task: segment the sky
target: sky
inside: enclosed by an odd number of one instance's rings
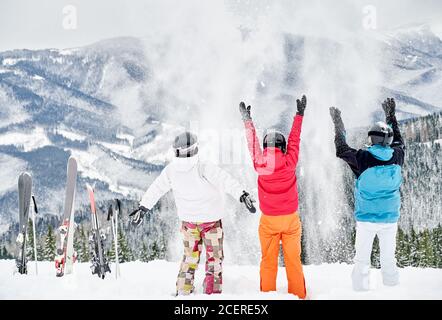
[[[173,16],[179,15],[181,10],[187,10],[183,3],[194,11],[194,15],[205,15],[210,8],[202,4],[202,0],[174,0],[93,0],[2,0],[0,6],[0,51],[26,48],[30,49],[43,48],[68,48],[86,45],[103,39],[124,36],[142,37],[155,25],[164,24],[170,27],[174,23]],[[387,1],[375,0],[340,0],[336,1],[318,0],[309,1],[293,0],[224,0],[225,7],[238,18],[251,23],[276,7],[287,8],[284,14],[293,15],[293,19],[301,19],[306,22],[307,28],[309,23],[324,24],[324,27],[340,25],[350,29],[359,29],[363,16],[362,11],[365,6],[370,5],[376,7],[377,19],[377,30],[383,30],[413,23],[430,23],[435,26],[435,31],[442,36],[442,0],[391,0]],[[67,29],[63,27],[67,14],[62,11],[68,4],[76,8],[77,24],[75,29]],[[330,12],[330,17],[324,21],[323,11]],[[213,6],[214,10],[219,10],[220,6]]]

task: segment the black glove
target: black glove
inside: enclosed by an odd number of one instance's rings
[[[395,120],[395,112],[396,106],[394,98],[388,98],[382,103],[382,107],[385,113],[387,123],[390,123]]]
[[[303,95],[301,100],[298,99],[296,100],[297,104],[297,113],[295,114],[303,116],[304,115],[305,107],[306,109],[307,100],[305,95]]]
[[[241,114],[243,122],[244,121],[252,120],[251,115],[251,108],[250,104],[246,109],[246,106],[244,102],[241,102],[239,106],[239,110]]]
[[[256,212],[256,208],[254,207],[253,203],[256,202],[250,195],[250,194],[245,191],[243,191],[243,193],[240,198],[240,202],[245,204],[246,208],[250,211],[248,212],[254,213]]]
[[[143,206],[139,206],[139,208],[135,210],[130,214],[129,213],[129,217],[131,217],[131,223],[136,227],[140,225],[143,221],[144,217],[146,214],[150,214],[151,211]]]
[[[344,133],[345,131],[344,125],[341,116],[341,112],[338,108],[334,107],[330,107],[329,109],[331,117],[335,127],[335,133]]]

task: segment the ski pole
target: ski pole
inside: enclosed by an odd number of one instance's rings
[[[33,221],[33,226],[34,244],[34,253],[35,265],[36,275],[38,275],[38,266],[37,259],[38,261],[37,252],[37,244],[36,225],[36,215],[38,214],[38,210],[36,202],[34,195],[32,195],[32,198],[34,206],[34,210],[32,215]]]
[[[116,262],[116,273],[118,276],[119,278],[120,274],[119,262],[118,247],[118,217],[121,210],[121,203],[119,199],[115,199],[116,201],[116,206],[115,223],[115,250],[116,256],[115,254]]]
[[[114,250],[116,251],[115,248],[115,232],[114,219],[114,215],[113,206],[112,203],[109,207],[108,212],[107,221],[111,220],[111,230],[113,238],[114,246]],[[115,275],[116,279],[118,278],[117,271],[116,269]],[[117,254],[115,251],[115,257]],[[117,267],[117,262],[116,265]]]

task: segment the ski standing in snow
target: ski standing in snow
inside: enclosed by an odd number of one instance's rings
[[[68,160],[67,169],[66,191],[64,209],[62,219],[62,223],[58,229],[57,238],[57,243],[55,260],[56,272],[56,276],[60,277],[65,274],[69,274],[73,272],[73,265],[75,258],[73,246],[74,232],[75,232],[74,225],[74,203],[76,190],[77,174],[77,162],[75,158],[71,156]]]
[[[120,275],[119,265],[118,244],[118,218],[121,211],[121,203],[119,199],[115,199],[113,203],[109,207],[107,220],[112,222],[111,223],[111,228],[113,237],[115,256],[115,276],[117,280]]]
[[[27,232],[29,216],[30,205],[32,188],[32,179],[30,174],[26,172],[20,174],[18,181],[19,207],[19,233],[16,241],[17,243],[17,247],[16,264],[18,273],[23,274],[27,274],[27,259],[26,254]]]
[[[92,254],[92,264],[91,266],[92,274],[98,274],[96,275],[104,280],[106,272],[111,272],[104,250],[104,243],[106,239],[105,233],[101,231],[98,219],[93,188],[88,184],[86,185],[90,201],[91,211],[92,230],[91,235],[89,241]]]

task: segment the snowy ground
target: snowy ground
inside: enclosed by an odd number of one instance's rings
[[[33,262],[28,264],[29,271],[28,275],[13,274],[14,264],[12,260],[4,261],[3,259],[0,263],[0,299],[178,299],[173,296],[178,268],[178,263],[161,261],[155,261],[148,263],[133,262],[121,264],[121,278],[116,280],[113,273],[104,280],[92,275],[89,270],[89,264],[76,264],[73,274],[60,278],[56,278],[53,263],[47,262],[39,263],[39,273],[36,277]],[[425,269],[409,268],[401,269],[401,285],[396,287],[388,287],[382,285],[380,270],[372,270],[372,291],[362,293],[354,292],[351,288],[350,274],[352,266],[343,264],[325,264],[316,266],[305,266],[305,275],[309,299],[442,299],[442,269]],[[204,266],[200,265],[196,278],[196,294],[190,299],[296,299],[296,297],[286,293],[287,288],[284,269],[282,267],[278,276],[278,293],[259,293],[259,268],[255,266],[242,266],[224,265],[224,287],[222,295],[210,296],[201,294]]]

